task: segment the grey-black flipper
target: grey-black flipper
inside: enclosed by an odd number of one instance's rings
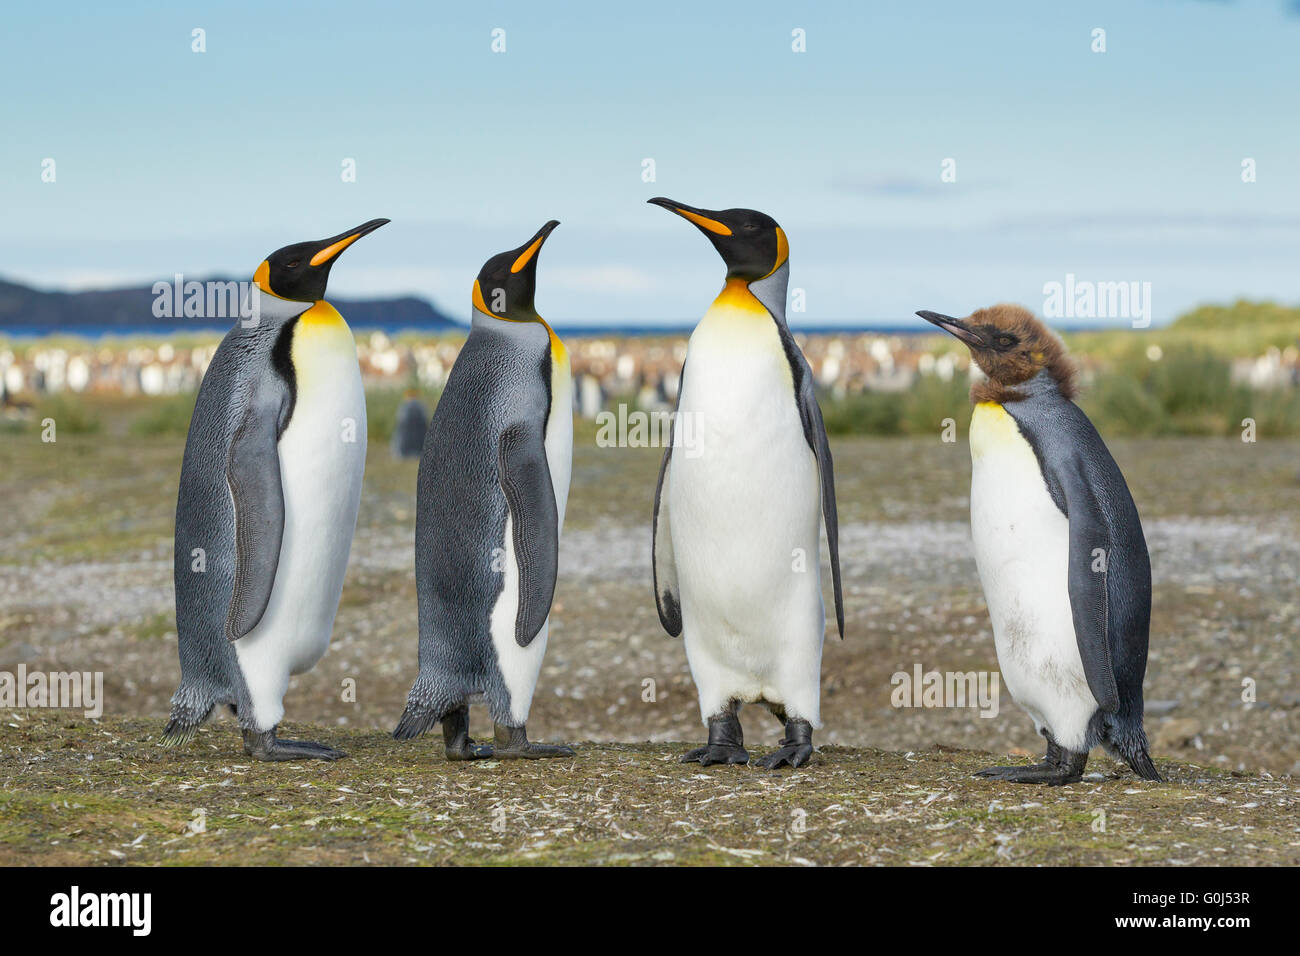
[[[504,429],[499,439],[498,456],[500,483],[507,499],[513,531],[513,541],[519,575],[519,602],[516,620],[516,641],[522,647],[527,647],[540,631],[550,611],[558,569],[558,510],[546,455],[543,432],[540,424],[521,422]]]
[[[1069,552],[1068,587],[1077,644],[1088,685],[1101,710],[1107,713],[1115,713],[1119,705],[1119,695],[1114,673],[1111,642],[1112,623],[1109,598],[1110,580],[1107,569],[1114,543],[1107,517],[1102,511],[1090,484],[1089,467],[1075,455],[1053,470],[1065,500],[1065,512],[1069,522]]]
[[[816,457],[821,483],[821,501],[831,565],[837,626],[842,640],[844,635],[844,616],[840,565],[838,547],[838,514],[834,483],[833,462],[823,418],[816,396],[813,375],[806,359],[784,323],[778,322],[785,353],[790,364],[794,381],[795,394],[805,438]]]
[[[1141,684],[1147,649],[1151,584],[1149,557],[1136,508],[1123,476],[1092,423],[1077,405],[1046,389],[1041,379],[1022,385],[1030,397],[1006,406],[1037,455],[1050,496],[1069,521],[1068,589],[1077,644],[1088,685],[1102,712],[1140,721]],[[1135,708],[1136,714],[1120,713]]]
[[[661,624],[670,636],[677,637],[681,635],[683,625],[681,616],[680,593],[668,515],[668,504],[662,495],[669,479],[672,451],[676,433],[676,422],[675,417],[670,427],[669,440],[663,456],[656,486],[652,530],[652,575],[657,608]],[[678,390],[679,399],[684,384],[685,369],[684,365]]]
[[[240,640],[260,622],[270,600],[280,554],[285,516],[277,443],[290,411],[291,395],[286,387],[267,376],[255,391],[232,439],[227,465],[227,480],[234,506],[235,524],[235,572],[233,589],[226,620],[226,637],[232,641]]]

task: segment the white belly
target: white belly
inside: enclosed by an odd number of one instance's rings
[[[503,588],[493,608],[490,625],[499,668],[510,695],[512,721],[517,726],[525,725],[546,649],[549,627],[549,616],[535,638],[525,647],[520,647],[514,635],[519,603],[519,574],[513,539],[513,523],[508,514],[503,541]],[[562,362],[553,354],[550,410],[546,427],[545,450],[557,507],[558,527],[562,532],[571,475],[573,428],[572,387],[569,362],[566,354]]]
[[[276,576],[268,607],[258,626],[235,645],[240,666],[250,691],[259,729],[273,727],[283,716],[283,698],[290,676],[310,669],[326,652],[339,602],[358,511],[366,451],[366,413],[364,393],[352,337],[345,324],[341,330],[297,330],[293,352],[297,381],[297,397],[291,421],[279,440],[278,453],[285,507],[285,523]]]
[[[1088,688],[1076,640],[1068,588],[1069,522],[1051,499],[1034,452],[1010,416],[1000,406],[984,402],[976,407],[970,434],[972,457],[971,521],[975,555],[993,629],[998,660],[1003,682],[1018,704],[1031,716],[1040,732],[1046,727],[1061,746],[1078,751],[1083,746],[1088,721],[1097,705]]]
[[[786,704],[788,712],[819,725],[820,654],[825,623],[820,588],[820,487],[815,455],[807,443],[797,409],[789,365],[770,317],[750,314],[719,315],[716,305],[691,337],[677,422],[685,443],[674,448],[666,490],[668,515],[682,609],[684,642],[705,719],[733,700]]]

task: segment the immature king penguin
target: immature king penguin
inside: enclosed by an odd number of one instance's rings
[[[366,449],[366,406],[354,339],[343,317],[324,298],[329,272],[342,250],[390,220],[376,219],[328,239],[291,245],[272,253],[257,269],[242,316],[220,344],[199,389],[183,460],[176,514],[174,572],[181,683],[174,696],[165,741],[187,741],[218,704],[231,705],[241,725],[245,752],[260,760],[337,759],[342,753],[318,743],[277,739],[289,677],[310,669],[327,651],[357,517]]]
[[[787,236],[771,217],[751,209],[704,210],[662,198],[648,200],[690,221],[704,233],[727,264],[726,284],[690,337],[671,442],[665,451],[656,490],[653,529],[654,588],[661,623],[671,636],[681,635],[709,734],[708,745],[684,754],[682,762],[747,763],[738,711],[743,702],[762,702],[786,727],[779,749],[759,761],[764,767],[801,766],[813,755],[812,732],[820,723],[820,667],[825,621],[820,580],[819,529],[824,514],[829,549],[838,629],[843,637],[843,612],[832,458],[809,367],[786,325],[785,306],[789,270]],[[693,447],[674,447],[690,429]]]
[[[1147,658],[1151,592],[1149,557],[1137,509],[1117,465],[1086,415],[1073,403],[1075,370],[1060,340],[1025,308],[1000,304],[962,320],[923,310],[917,314],[963,341],[988,379],[973,385],[971,519],[976,561],[990,614],[1000,669],[1005,685],[1048,742],[1045,760],[1033,766],[990,767],[979,775],[1015,782],[1059,785],[1080,781],[1091,749],[1099,744],[1126,761],[1141,778],[1159,781],[1143,728],[1143,681]]]
[[[472,329],[451,371],[426,435],[418,476],[415,554],[419,619],[419,673],[393,736],[409,740],[441,721],[447,759],[571,757],[571,748],[529,742],[525,726],[547,643],[547,625],[557,574],[558,546],[570,481],[572,449],[572,390],[569,359],[564,345],[534,310],[534,297],[539,249],[559,222],[549,221],[521,247],[489,258],[472,286]],[[495,724],[495,745],[476,744],[469,736],[468,704],[483,700]]]

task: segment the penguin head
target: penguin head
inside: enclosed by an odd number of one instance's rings
[[[490,316],[518,321],[532,321],[538,319],[534,304],[536,281],[536,268],[541,247],[559,222],[552,219],[520,247],[498,254],[487,260],[475,281],[473,292],[473,302],[475,309]]]
[[[663,207],[695,224],[712,243],[728,267],[727,278],[752,282],[769,276],[788,260],[788,241],[783,231],[773,218],[755,210],[739,208],[716,211],[697,208],[660,197],[647,201]]]
[[[918,311],[917,315],[955,336],[967,345],[980,369],[997,385],[1008,388],[1024,383],[1044,370],[1048,371],[1066,397],[1073,397],[1075,369],[1060,338],[1029,311],[1017,305],[1003,304],[978,310],[964,320],[928,311]]]
[[[355,228],[327,239],[297,243],[282,248],[272,253],[257,269],[254,276],[254,283],[264,292],[283,299],[306,302],[315,302],[324,298],[330,269],[340,253],[356,240],[391,221],[382,218],[371,220]]]

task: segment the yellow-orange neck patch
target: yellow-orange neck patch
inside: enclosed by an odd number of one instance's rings
[[[775,264],[770,272],[762,278],[766,278],[774,273],[788,260],[789,254],[788,240],[783,230],[778,226],[776,228],[777,244],[777,252]]]
[[[483,297],[481,287],[479,281],[475,279],[472,291],[472,302],[475,309],[483,313],[493,317],[500,317],[488,309]]]
[[[269,272],[269,260],[264,260],[257,268],[254,274],[253,281],[256,286],[264,293],[272,296],[276,298],[285,298],[275,293],[270,287]]]
[[[327,300],[319,300],[299,316],[299,322],[311,325],[323,325],[339,323],[347,325],[339,312]]]
[[[747,282],[739,278],[729,278],[721,291],[714,301],[713,308],[723,307],[745,312],[749,312],[757,316],[768,317],[768,311],[751,291]]]
[[[475,279],[472,293],[472,303],[476,310],[490,317],[504,321],[519,322],[528,322],[534,320],[526,318],[514,318],[489,309],[484,299],[479,281]]]
[[[560,364],[567,365],[569,360],[566,346],[564,344],[548,323],[539,316],[538,320],[545,328],[549,336],[551,352],[554,360]]]
[[[998,402],[984,401],[976,404],[972,417],[969,438],[972,458],[977,460],[993,450],[1024,446],[1028,447],[1014,418]]]
[[[520,323],[536,322],[541,324],[547,331],[553,356],[562,363],[568,363],[568,356],[567,349],[551,327],[539,315],[532,318],[515,318],[491,311],[487,306],[483,297],[480,282],[476,279],[473,286],[472,297],[473,307],[478,311],[490,317],[504,321]]]

